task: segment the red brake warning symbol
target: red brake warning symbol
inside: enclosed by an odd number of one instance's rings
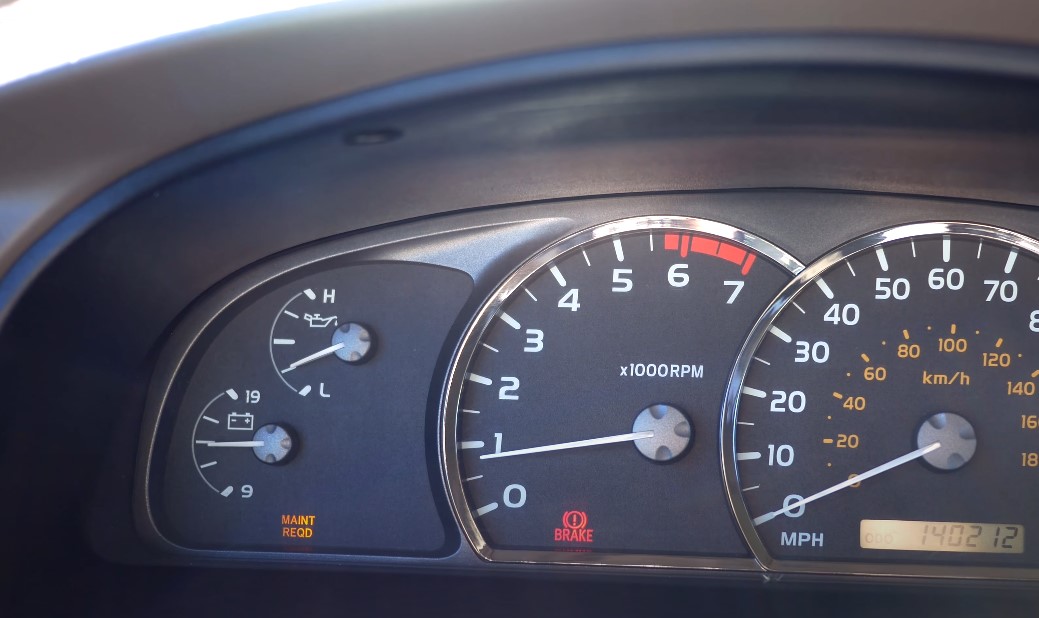
[[[562,519],[563,527],[554,529],[554,540],[558,542],[577,543],[592,543],[594,530],[588,527],[588,517],[585,511],[570,510],[563,513]]]

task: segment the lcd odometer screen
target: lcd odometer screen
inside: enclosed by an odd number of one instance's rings
[[[862,519],[860,526],[860,547],[866,549],[976,553],[996,553],[1019,554],[1024,552],[1024,526],[1015,524],[948,522]]]

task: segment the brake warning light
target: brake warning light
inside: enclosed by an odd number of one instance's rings
[[[593,536],[594,530],[588,527],[588,517],[585,511],[570,510],[563,513],[562,520],[563,527],[554,529],[554,539],[557,542],[576,543],[593,543]]]

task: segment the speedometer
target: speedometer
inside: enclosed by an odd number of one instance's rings
[[[1039,353],[1039,242],[1005,230],[965,223],[924,223],[900,227],[861,238],[821,259],[789,285],[755,327],[735,368],[726,399],[723,459],[732,506],[756,556],[767,567],[785,570],[943,574],[955,566],[993,567],[988,573],[1004,576],[1003,568],[1039,566],[1039,501],[1032,496],[1039,487]]]
[[[768,242],[723,224],[696,219],[660,216],[629,219],[599,226],[564,239],[525,263],[495,291],[472,323],[455,360],[444,411],[443,454],[453,506],[473,547],[486,559],[640,564],[634,554],[743,557],[748,555],[728,512],[718,469],[718,414],[731,365],[748,330],[762,309],[801,266]]]

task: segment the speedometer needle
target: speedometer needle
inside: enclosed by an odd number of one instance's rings
[[[632,441],[651,438],[655,435],[653,431],[638,432],[611,436],[556,444],[480,455],[480,459],[486,459],[507,457],[553,451]]]
[[[261,447],[265,445],[265,441],[228,441],[222,442],[198,440],[195,444],[202,444],[209,447],[228,447],[251,448]]]
[[[288,368],[281,370],[282,375],[303,365],[319,359],[334,353],[339,350],[345,347],[346,343],[344,342],[340,342],[302,358],[290,364]]]
[[[844,481],[810,496],[797,501],[783,508],[758,517],[753,520],[755,526],[769,521],[780,515],[788,513],[814,501],[837,492],[857,483],[861,482],[921,457],[940,448],[941,442],[935,442],[931,444],[889,461],[866,472],[852,477]]]

